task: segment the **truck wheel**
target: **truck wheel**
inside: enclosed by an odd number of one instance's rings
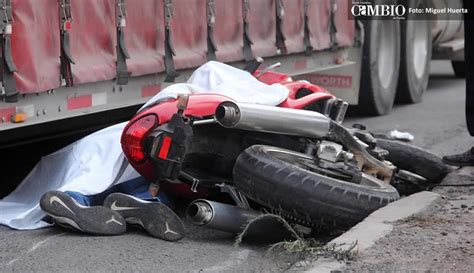
[[[242,191],[247,197],[262,205],[277,211],[283,215],[307,225],[328,227],[332,226],[347,227],[355,224],[377,209],[400,198],[395,188],[367,175],[363,175],[362,184],[348,182],[352,178],[334,171],[322,169],[315,165],[312,157],[294,151],[263,145],[253,145],[240,154],[234,167],[234,181],[238,189]]]
[[[399,73],[400,59],[400,23],[396,20],[372,20],[364,22],[365,40],[363,48],[362,71],[358,111],[364,114],[375,115],[383,115],[389,113],[392,109],[395,98]]]
[[[397,96],[396,101],[406,103],[417,103],[421,101],[423,93],[426,91],[428,84],[430,69],[432,50],[431,26],[429,20],[416,20],[408,19],[401,22],[401,60]],[[425,9],[424,1],[420,0],[416,1],[410,1],[410,8],[418,8]]]
[[[465,61],[452,61],[452,66],[456,77],[460,78],[464,78],[466,77],[465,68]]]

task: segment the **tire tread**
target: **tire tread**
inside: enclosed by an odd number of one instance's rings
[[[354,185],[304,170],[283,161],[274,158],[266,152],[269,146],[255,145],[245,150],[237,159],[234,169],[234,180],[238,189],[251,199],[262,205],[305,221],[309,218],[312,225],[319,225],[323,223],[332,223],[342,227],[348,227],[358,222],[375,210],[390,202],[399,198],[398,192],[392,187],[388,186],[387,190],[382,190]],[[265,170],[258,168],[261,164],[268,166]]]

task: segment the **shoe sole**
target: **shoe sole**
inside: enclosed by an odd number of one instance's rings
[[[86,207],[78,203],[71,197],[65,193],[57,191],[52,191],[44,194],[40,201],[40,206],[43,211],[54,219],[57,224],[67,228],[72,228],[79,231],[94,235],[116,235],[123,234],[126,230],[126,222],[120,214],[106,207],[98,206]]]
[[[184,235],[184,225],[180,218],[168,207],[162,203],[145,201],[122,193],[113,193],[106,198],[103,205],[121,214],[128,224],[137,224],[144,228],[151,236],[169,241],[176,241],[182,239]]]

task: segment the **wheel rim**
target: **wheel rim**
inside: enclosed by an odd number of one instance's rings
[[[414,22],[414,21],[409,22],[414,25],[413,30],[414,31],[413,36],[412,42],[413,54],[413,58],[411,58],[413,62],[414,71],[417,78],[422,78],[425,73],[426,65],[428,61],[429,34],[429,23],[426,19]]]
[[[351,176],[343,173],[338,173],[335,171],[321,168],[314,163],[314,158],[308,155],[288,150],[280,149],[268,149],[267,153],[277,159],[285,162],[299,168],[315,173],[337,179],[348,184],[355,185],[372,188],[385,189],[387,185],[382,181],[376,178],[366,174],[362,172],[361,182],[358,184],[350,182]]]
[[[396,22],[391,20],[381,20],[380,23],[379,42],[377,62],[379,80],[382,86],[386,89],[390,86],[393,76],[395,72],[396,52],[397,47],[396,42],[396,32],[394,31]]]

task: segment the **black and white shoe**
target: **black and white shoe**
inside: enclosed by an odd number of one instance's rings
[[[443,157],[443,161],[444,163],[449,165],[462,167],[465,166],[474,166],[474,147],[472,147],[472,148],[465,152],[460,154],[457,154],[449,156],[445,156]]]
[[[180,218],[168,207],[162,203],[158,202],[152,202],[139,199],[132,196],[120,193],[113,193],[106,198],[103,205],[121,214],[128,224],[137,224],[144,228],[151,236],[169,241],[176,241],[182,239],[184,235],[184,225]]]
[[[126,222],[120,214],[108,208],[101,206],[97,206],[87,207],[80,204],[66,193],[57,191],[51,191],[44,194],[40,201],[40,206],[42,210],[52,217],[56,224],[61,225],[61,226],[90,234],[99,235],[116,235],[123,234],[126,230]]]

